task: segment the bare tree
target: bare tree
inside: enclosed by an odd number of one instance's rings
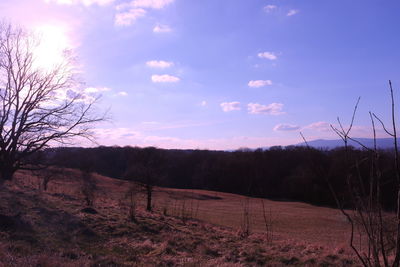
[[[61,179],[66,176],[65,169],[66,168],[62,168],[56,167],[58,168],[53,167],[50,167],[46,168],[42,168],[33,171],[33,174],[38,177],[39,181],[39,190],[47,191],[48,189],[48,185],[50,181],[58,179]]]
[[[80,170],[81,186],[81,192],[84,198],[85,203],[87,207],[93,207],[96,195],[96,191],[98,190],[97,181],[94,176],[93,173],[93,157],[92,159],[89,155],[85,155],[87,156],[80,162],[79,172]]]
[[[140,158],[137,158],[128,168],[125,174],[125,178],[132,181],[136,181],[138,185],[142,188],[146,195],[146,211],[152,211],[152,207],[153,191],[155,185],[161,180],[163,176],[164,162],[164,156],[162,151],[154,147],[149,147],[141,149]]]
[[[373,148],[368,147],[350,136],[359,102],[355,105],[350,124],[346,129],[338,117],[338,127],[331,125],[332,130],[343,140],[345,150],[346,174],[346,179],[348,194],[347,205],[350,207],[346,210],[343,201],[338,195],[333,186],[326,173],[320,170],[318,171],[326,180],[334,198],[341,212],[347,219],[351,227],[349,244],[359,259],[363,266],[388,266],[398,267],[400,262],[400,173],[398,157],[398,147],[396,126],[394,94],[391,82],[389,82],[391,97],[391,114],[392,128],[390,131],[380,118],[372,112],[369,113],[372,126],[374,144]],[[384,212],[382,202],[382,173],[380,169],[380,154],[376,142],[376,128],[375,124],[376,120],[379,121],[385,132],[393,138],[394,150],[394,175],[393,179],[398,193],[396,201],[397,207],[396,213]],[[363,158],[351,158],[348,143],[349,140],[357,143],[364,149],[370,152],[370,156]],[[361,174],[360,165],[370,163],[369,174],[366,178]],[[359,239],[359,244],[356,244],[356,235]],[[301,134],[307,146],[309,145],[302,134]]]
[[[273,231],[273,224],[272,211],[270,207],[268,217],[266,213],[264,199],[261,199],[262,208],[263,216],[263,220],[265,225],[266,231],[266,238],[267,244],[272,244],[274,232]]]
[[[104,119],[94,114],[94,104],[98,98],[86,95],[79,87],[74,70],[71,66],[71,60],[66,58],[65,62],[55,65],[50,69],[39,67],[35,52],[41,41],[31,33],[22,28],[14,26],[8,23],[1,23],[0,28],[0,185],[6,180],[11,180],[16,170],[32,168],[26,159],[52,144],[60,144],[71,143],[75,137],[91,138],[90,128],[95,123]]]
[[[247,197],[243,200],[242,204],[243,210],[241,225],[241,226],[239,234],[242,238],[247,238],[251,233],[250,211],[250,199],[251,198]]]
[[[137,194],[139,193],[139,189],[138,189],[136,184],[135,183],[131,181],[129,188],[125,195],[126,199],[127,197],[129,202],[129,215],[128,217],[130,221],[134,222],[138,221],[136,219],[137,199]]]

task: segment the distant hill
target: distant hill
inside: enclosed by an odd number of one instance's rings
[[[315,148],[322,148],[331,149],[344,146],[344,142],[340,139],[334,140],[316,139],[318,140],[307,141],[309,145]],[[378,138],[377,140],[377,144],[378,148],[383,149],[389,149],[394,147],[393,140],[392,138]],[[353,138],[365,145],[366,147],[373,148],[374,144],[374,140],[371,138]],[[358,143],[351,140],[350,139],[348,144],[356,148],[362,148],[362,146],[358,144]],[[303,146],[305,145],[304,141],[303,143],[296,144],[296,146]]]

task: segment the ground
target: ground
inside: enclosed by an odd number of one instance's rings
[[[58,175],[49,182],[47,191],[40,189],[41,179],[29,172],[19,172],[12,183],[8,183],[0,191],[0,266],[184,266],[277,266],[286,265],[309,266],[349,266],[357,265],[357,261],[346,244],[348,228],[338,210],[312,206],[304,203],[270,201],[211,191],[155,188],[154,196],[154,212],[145,212],[144,197],[141,192],[134,194],[133,203],[127,193],[132,187],[139,190],[139,186],[128,182],[95,175],[96,189],[93,208],[85,206],[80,172],[68,169],[62,175]],[[129,214],[131,203],[136,204],[133,221]]]

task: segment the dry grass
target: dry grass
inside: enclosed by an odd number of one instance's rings
[[[297,242],[316,243],[334,248],[344,246],[347,240],[349,228],[342,214],[336,209],[315,206],[298,202],[283,202],[259,199],[255,198],[250,198],[249,210],[251,227],[254,232],[265,232],[265,226],[261,201],[264,201],[267,215],[272,217],[274,236],[279,240],[283,239]],[[200,190],[161,189],[156,190],[156,201],[159,207],[163,203],[170,203],[169,208],[174,215],[178,215],[183,202],[186,202],[186,209],[190,209],[192,201],[196,218],[215,224],[234,228],[238,229],[241,225],[243,212],[243,207],[246,197],[233,194]],[[178,206],[178,211],[174,206]]]
[[[156,188],[154,201],[155,212],[149,213],[144,210],[144,196],[139,197],[135,223],[129,220],[129,204],[126,194],[130,183],[96,175],[97,187],[94,208],[97,213],[92,214],[83,212],[84,200],[80,192],[79,174],[73,170],[68,170],[66,174],[50,181],[47,192],[38,191],[38,180],[28,172],[19,172],[14,182],[0,192],[0,213],[10,223],[0,222],[0,266],[212,266],[254,266],[258,265],[279,266],[283,265],[320,266],[355,265],[356,261],[345,243],[347,239],[347,225],[337,210],[292,202],[278,202],[265,200],[266,214],[272,217],[274,238],[272,243],[267,240],[262,210],[261,199],[249,198],[249,217],[252,234],[245,238],[239,233],[242,222],[244,197],[232,194],[198,190],[187,190]]]

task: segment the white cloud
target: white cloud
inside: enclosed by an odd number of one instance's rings
[[[83,102],[87,104],[90,103],[94,102],[96,100],[96,96],[93,94],[96,92],[88,90],[90,91],[89,92],[82,88],[60,88],[62,89],[55,90],[52,94],[50,99],[44,103],[47,106],[56,106],[65,101],[66,100],[70,101],[68,100],[76,99],[77,102]],[[23,95],[25,95],[25,91],[22,91]]]
[[[151,76],[151,80],[155,83],[170,83],[179,82],[180,80],[180,78],[166,74],[162,75],[153,75]]]
[[[318,139],[339,139],[338,135],[332,129],[329,122],[319,121],[320,122],[315,122],[305,126],[300,130],[308,131],[307,135],[308,135],[307,140]],[[356,138],[371,138],[372,132],[371,126],[359,125],[353,125],[350,135]],[[381,128],[377,128],[376,133],[378,138],[382,138],[386,136],[385,131]],[[340,130],[340,125],[337,123],[331,125]],[[344,129],[348,129],[349,125],[347,124],[343,124]]]
[[[115,25],[120,26],[128,26],[134,23],[137,19],[146,15],[146,10],[139,8],[135,8],[128,11],[115,14]]]
[[[283,104],[279,103],[272,103],[268,105],[264,105],[256,103],[250,103],[246,106],[248,107],[248,112],[251,114],[262,114],[277,115],[284,114],[284,112],[282,112]]]
[[[292,16],[299,13],[299,10],[293,9],[289,10],[289,12],[287,14],[287,16]]]
[[[276,9],[278,7],[275,5],[267,5],[263,8],[264,10],[264,11],[268,13]]]
[[[75,4],[73,3],[77,1],[71,0],[44,0],[44,2],[48,3],[52,3],[53,2],[61,5],[65,4],[63,5],[70,5]]]
[[[86,90],[74,89],[68,89],[66,90],[58,91],[54,96],[54,98],[50,100],[48,104],[56,103],[61,100],[70,100],[74,99],[78,102],[82,102],[86,104],[88,104],[93,103],[96,99],[96,97],[88,93],[84,91]]]
[[[87,6],[89,6],[93,4],[96,4],[102,6],[110,4],[114,2],[116,0],[82,0],[83,4]]]
[[[174,0],[133,0],[133,1],[120,4],[114,7],[118,12],[115,17],[115,25],[120,26],[128,26],[133,24],[137,19],[146,15],[148,9],[161,9],[170,4],[174,2]],[[152,30],[155,32],[167,32],[172,30],[168,26],[162,25],[158,25]],[[80,0],[83,1],[116,1],[114,0]],[[76,0],[56,0],[59,1],[78,1]]]
[[[149,122],[142,122],[141,124],[143,127],[138,128],[144,131],[156,131],[160,130],[177,129],[184,128],[201,127],[213,125],[216,123],[214,122],[209,121],[205,122],[194,122],[190,121],[170,122],[166,123],[160,122],[151,121]]]
[[[136,0],[132,1],[132,4],[137,7],[147,8],[160,9],[161,9],[170,4],[174,2],[174,0]]]
[[[318,122],[316,122],[308,125],[303,128],[305,129],[309,129],[318,131],[327,132],[332,131],[331,126],[330,128],[330,123],[322,121]]]
[[[111,90],[111,88],[105,87],[87,87],[89,88],[85,88],[84,91],[86,93],[97,93],[109,91]]]
[[[203,107],[207,106],[207,102],[203,100],[202,102],[201,100],[200,106],[204,106]]]
[[[236,102],[237,101],[233,102],[224,102],[220,104],[221,107],[224,112],[228,112],[236,110],[240,110],[241,109],[240,106],[240,102]]]
[[[261,52],[263,53],[258,53],[258,57],[261,58],[272,60],[276,60],[277,59],[277,55],[275,53],[271,52]]]
[[[86,6],[90,6],[96,4],[100,6],[103,6],[108,5],[114,2],[116,0],[45,0],[46,3],[50,3],[53,2],[57,4],[64,5],[73,5],[82,4]]]
[[[158,24],[160,25],[156,25],[153,29],[153,32],[156,33],[167,33],[172,31],[172,30],[168,25],[164,25]]]
[[[275,131],[295,131],[300,129],[301,127],[297,125],[287,124],[280,124],[276,125],[273,129]]]
[[[141,133],[137,131],[127,128],[111,128],[107,129],[103,128],[102,129],[98,128],[94,130],[94,134],[95,132],[96,137],[106,140],[119,139],[130,139],[136,137],[140,137]]]
[[[272,81],[270,80],[252,80],[248,82],[248,86],[251,87],[256,88],[263,87],[268,85],[272,85]]]
[[[123,3],[117,6],[116,8],[117,10],[121,10],[127,8],[144,8],[161,9],[170,4],[174,2],[174,0],[134,0],[132,1],[127,3]]]
[[[147,61],[146,64],[148,67],[155,68],[167,68],[173,66],[174,64],[173,62],[160,60],[159,61],[155,60],[150,60],[152,61]]]
[[[119,96],[128,96],[128,93],[124,91],[121,91],[116,94]]]

